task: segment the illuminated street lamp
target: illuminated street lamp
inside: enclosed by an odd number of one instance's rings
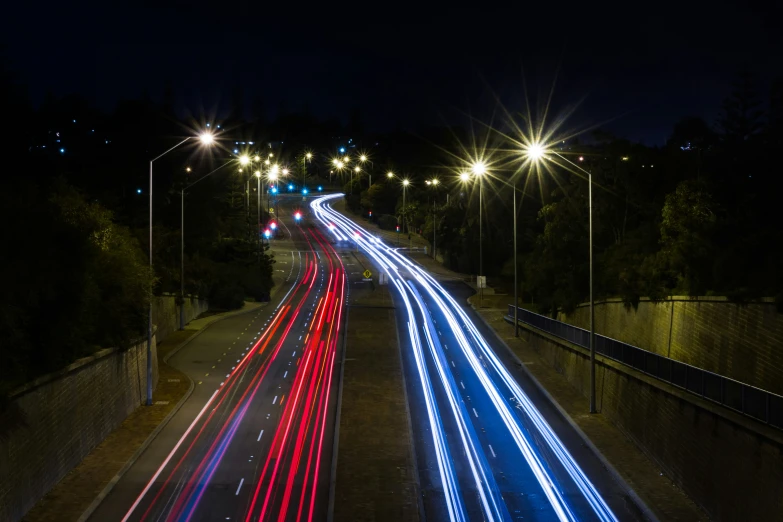
[[[589,287],[590,309],[590,334],[589,338],[590,358],[590,413],[596,413],[595,368],[595,327],[593,280],[593,221],[592,188],[593,184],[591,172],[583,168],[579,165],[567,159],[557,152],[553,150],[550,152],[588,176],[588,197],[589,219]],[[627,161],[629,157],[623,157],[622,160]],[[579,156],[579,161],[583,161],[583,157]]]
[[[402,179],[403,193],[403,234],[407,228],[406,223],[406,190],[410,183],[409,179]],[[409,249],[410,247],[410,238],[409,240]],[[409,229],[408,231],[409,237],[410,235]],[[398,245],[399,243],[399,235],[398,237]]]
[[[158,156],[150,160],[149,165],[149,264],[151,273],[153,269],[153,166],[154,162],[185,143],[195,137],[189,136]],[[151,348],[152,330],[152,301],[150,301],[148,312],[147,351],[147,394],[146,405],[152,405],[152,352]],[[202,145],[211,145],[214,141],[214,136],[209,132],[204,132],[197,136]],[[152,287],[150,293],[152,296]]]
[[[483,297],[483,289],[485,285],[485,280],[482,280],[483,274],[483,229],[482,225],[483,213],[483,177],[487,170],[483,162],[478,161],[472,164],[472,171],[479,181],[479,229],[480,235],[479,248],[480,252],[479,277],[478,276],[480,302],[480,306],[482,305]]]
[[[390,178],[394,178],[394,176],[395,176],[393,172],[389,171],[388,173],[387,171],[387,178],[392,179]]]
[[[308,152],[304,154],[303,159],[303,182],[302,186],[305,187],[306,185],[306,175],[307,175],[306,171],[307,163],[311,161],[314,155],[310,152]]]

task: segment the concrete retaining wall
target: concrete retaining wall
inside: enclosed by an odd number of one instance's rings
[[[107,349],[77,361],[63,370],[41,377],[13,393],[10,406],[0,420],[0,521],[19,521],[25,513],[116,428],[146,399],[146,338],[126,350]],[[167,334],[178,328],[179,309],[173,296],[158,297],[154,314],[159,325],[153,338],[153,383],[158,384],[157,339],[164,339]],[[186,321],[193,319],[207,309],[207,302],[195,299],[185,301]]]
[[[179,329],[180,315],[180,305],[177,304],[176,296],[171,294],[165,294],[155,298],[153,304],[153,323],[157,326],[158,338],[162,340],[166,338],[170,333]],[[208,310],[208,301],[191,296],[186,296],[183,303],[185,315],[186,324]]]
[[[710,519],[720,521],[756,520],[783,520],[783,434],[764,425],[653,379],[613,361],[598,357],[596,366],[597,402],[600,413],[605,415],[658,464],[663,472],[708,513]],[[587,350],[527,326],[520,330],[533,348],[587,398],[589,393],[589,358]]]
[[[778,313],[771,298],[740,305],[721,297],[675,297],[657,303],[643,298],[637,309],[626,309],[620,299],[612,299],[596,303],[595,312],[597,333],[778,394],[783,394],[783,314]],[[572,315],[558,314],[559,320],[584,328],[589,328],[589,306],[582,303]]]

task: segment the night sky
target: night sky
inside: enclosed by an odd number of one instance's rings
[[[320,118],[335,117],[347,121],[351,110],[358,109],[367,128],[379,131],[452,121],[462,113],[489,119],[495,93],[510,110],[522,107],[525,81],[532,101],[555,84],[554,110],[582,102],[569,124],[575,127],[602,123],[610,131],[647,144],[662,144],[679,118],[693,114],[714,122],[735,73],[745,66],[758,75],[765,101],[771,79],[783,75],[783,31],[779,14],[714,2],[699,8],[677,4],[629,3],[602,12],[593,6],[571,8],[567,5],[494,7],[478,2],[472,10],[383,3],[310,11],[303,5],[292,11],[257,10],[238,3],[212,2],[209,8],[128,8],[80,9],[43,7],[39,4],[14,7],[4,13],[2,41],[6,67],[19,82],[28,86],[33,102],[40,103],[48,90],[60,95],[78,92],[100,109],[111,110],[118,99],[139,97],[145,92],[159,101],[167,82],[176,92],[178,110],[183,114],[221,114],[228,110],[236,85],[242,86],[247,112],[256,98],[262,99],[268,119],[280,112],[308,109]]]

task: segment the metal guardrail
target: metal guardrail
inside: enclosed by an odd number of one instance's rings
[[[595,333],[595,348],[597,353],[696,395],[779,429],[783,429],[783,397],[711,372],[686,364]],[[520,321],[558,337],[585,348],[589,348],[589,331],[519,308],[518,315]],[[508,305],[509,317],[513,324],[514,306]]]

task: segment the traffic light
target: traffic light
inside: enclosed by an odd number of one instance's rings
[[[399,233],[400,231],[400,227],[398,224],[396,227],[396,232]]]
[[[372,218],[372,212],[371,210],[368,212],[370,218],[371,216]]]

